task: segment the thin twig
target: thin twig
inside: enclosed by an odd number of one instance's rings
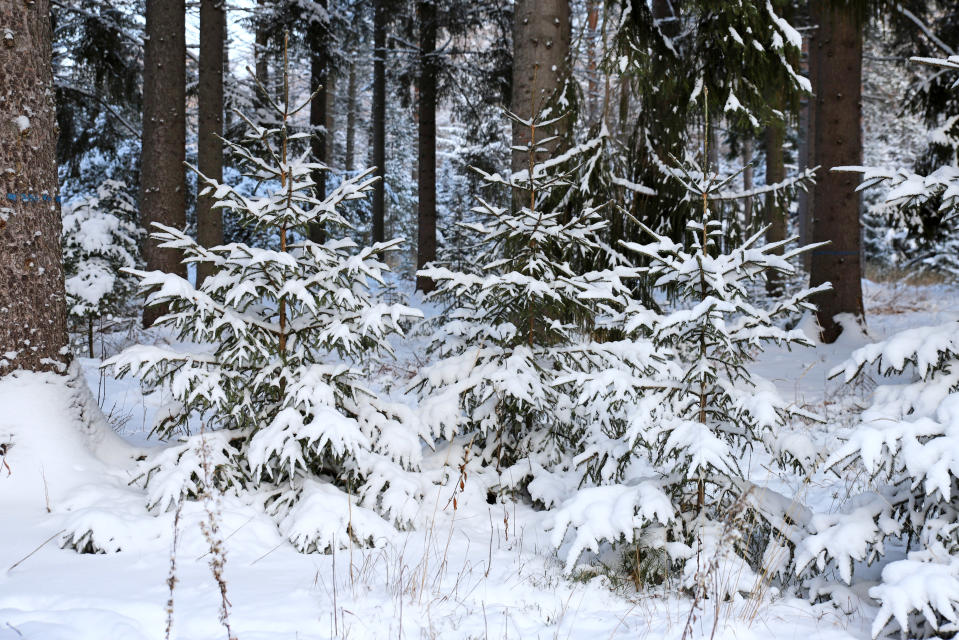
[[[64,533],[65,529],[61,529],[61,530],[53,534],[37,547],[25,556],[16,562],[7,569],[8,573],[37,552],[44,546],[60,534]]]

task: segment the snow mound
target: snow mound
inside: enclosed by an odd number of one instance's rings
[[[77,487],[105,484],[125,487],[126,481],[116,475],[112,468],[132,463],[137,450],[123,442],[106,423],[82,378],[74,368],[68,377],[50,373],[16,372],[0,379],[0,444],[3,452],[0,467],[0,503],[7,507],[15,506],[20,510],[58,510],[66,508]]]
[[[50,373],[18,372],[0,379],[0,444],[4,449],[0,469],[0,509],[22,515],[51,513],[61,529],[60,544],[85,552],[105,553],[148,546],[160,537],[159,523],[145,510],[143,492],[128,487],[139,451],[127,444],[110,429],[78,369],[75,365],[66,377]]]
[[[557,548],[561,546],[569,528],[573,528],[575,535],[566,557],[565,573],[571,572],[583,551],[588,549],[597,553],[601,541],[615,542],[621,539],[632,540],[636,530],[648,523],[668,523],[674,516],[674,511],[670,500],[656,481],[645,481],[635,486],[613,485],[586,488],[577,493],[556,510],[551,521],[545,525],[552,530],[552,545]]]
[[[351,538],[356,542],[375,547],[381,546],[396,534],[395,528],[373,511],[355,504],[355,498],[331,485],[306,479],[299,498],[286,517],[280,524],[280,528],[298,550],[307,553],[315,551],[325,552],[339,548],[349,548]]]

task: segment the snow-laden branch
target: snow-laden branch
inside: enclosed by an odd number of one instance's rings
[[[734,192],[724,191],[708,194],[708,199],[712,201],[721,201],[738,200],[762,195],[773,192],[777,192],[796,185],[802,186],[806,181],[812,181],[819,166],[806,169],[801,173],[776,183],[744,191]]]

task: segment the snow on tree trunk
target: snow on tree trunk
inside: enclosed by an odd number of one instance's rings
[[[561,87],[568,72],[571,32],[570,6],[568,0],[520,0],[514,5],[513,34],[512,101],[510,110],[522,120],[531,120],[546,109]],[[514,148],[512,166],[514,173],[526,168],[528,159],[525,153],[514,149],[530,144],[530,128],[521,122],[514,122],[512,144]],[[555,135],[568,125],[561,120],[554,123],[548,135]],[[550,154],[556,151],[556,141],[544,145]],[[540,139],[545,140],[547,136],[545,132],[539,132]],[[561,114],[553,113],[554,117]]]

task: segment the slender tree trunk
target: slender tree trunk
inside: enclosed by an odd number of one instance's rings
[[[313,21],[309,31],[310,48],[311,80],[310,89],[315,95],[310,106],[311,144],[312,161],[325,164],[328,162],[327,149],[327,140],[328,132],[326,128],[327,106],[328,48],[328,25],[324,22]],[[322,170],[314,170],[312,174],[317,198],[322,201],[326,199],[326,172]],[[326,231],[322,223],[311,223],[308,228],[311,241],[322,243],[326,238]],[[327,0],[320,0],[317,4],[324,15],[326,11]]]
[[[524,119],[534,118],[548,103],[560,87],[567,73],[571,35],[570,9],[568,0],[517,0],[514,4],[513,33],[513,91],[511,105],[513,113]],[[530,128],[513,122],[512,143],[514,147],[528,146],[530,139]],[[528,153],[514,150],[512,157],[513,172],[523,170],[528,164]],[[561,121],[549,131],[536,134],[539,139],[562,133],[571,123]],[[553,143],[547,151],[551,154],[555,153],[557,143]]]
[[[270,89],[269,71],[268,54],[267,50],[268,46],[268,35],[266,29],[262,24],[261,21],[257,21],[254,37],[254,45],[255,77],[260,84],[269,91]],[[265,10],[266,0],[257,0],[257,6],[259,11]]]
[[[331,62],[327,73],[326,82],[326,98],[327,106],[325,118],[325,124],[326,134],[325,138],[326,148],[325,155],[328,166],[332,167],[336,166],[335,159],[334,133],[336,129],[335,124],[337,85],[337,77],[336,70]]]
[[[231,73],[230,50],[230,39],[228,23],[225,20],[224,25],[223,54],[224,93],[223,125],[223,129],[227,138],[231,136],[234,126],[233,108],[235,108],[235,93],[231,90],[230,78],[232,78]]]
[[[211,179],[222,181],[223,169],[223,146],[220,138],[223,134],[223,102],[224,44],[226,33],[226,15],[222,0],[200,0],[200,45],[198,95],[198,168],[201,174]],[[223,228],[222,209],[213,207],[214,202],[211,196],[198,194],[197,205],[197,234],[199,243],[205,247],[215,246],[223,243]],[[202,262],[198,267],[197,281],[198,287],[205,278],[213,273],[213,266]],[[202,192],[204,186],[201,182],[198,191]]]
[[[5,0],[0,3],[0,22],[10,33],[0,48],[0,84],[3,88],[3,97],[0,101],[0,162],[3,190],[0,202],[0,377],[17,369],[61,371],[69,361],[64,284],[60,239],[61,227],[56,156],[57,129],[53,99],[51,12],[48,0],[23,1]]]
[[[347,100],[347,107],[346,138],[345,148],[344,167],[346,171],[353,171],[355,164],[355,151],[357,108],[357,78],[356,65],[355,61],[351,59],[349,65]]]
[[[418,159],[418,224],[417,267],[422,268],[429,262],[435,261],[437,249],[436,232],[436,109],[437,97],[436,74],[437,62],[435,56],[437,29],[435,0],[420,0],[419,5],[420,51],[420,63],[418,88],[419,98]],[[435,288],[435,282],[427,277],[417,276],[416,289],[427,294]]]
[[[811,6],[814,19],[819,25],[813,48],[816,64],[815,164],[822,166],[814,190],[813,215],[813,241],[831,241],[829,246],[813,251],[810,279],[812,287],[831,281],[834,291],[819,295],[817,317],[826,343],[833,343],[843,330],[834,318],[839,314],[850,314],[864,323],[861,281],[860,198],[856,191],[858,174],[830,172],[831,167],[846,165],[860,165],[862,156],[861,101],[863,26],[854,4],[813,0]]]
[[[766,127],[765,134],[766,168],[766,184],[770,185],[784,180],[785,175],[783,147],[785,136],[785,126],[782,122],[772,122]],[[786,238],[787,230],[787,211],[780,205],[780,201],[775,193],[767,193],[765,199],[764,223],[768,225],[766,233],[766,243],[780,242]],[[767,293],[771,296],[778,296],[782,294],[782,281],[778,273],[774,271],[768,271],[766,285]],[[780,106],[778,99],[774,103],[777,110]],[[782,250],[775,252],[781,254]]]
[[[597,60],[597,43],[599,36],[597,29],[598,23],[598,14],[599,2],[595,0],[587,0],[587,25],[588,29],[587,40],[588,93],[587,102],[590,125],[598,121],[598,93],[599,95]]]
[[[629,113],[630,111],[630,86],[627,77],[621,77],[619,85],[618,129],[620,140],[624,145],[628,144],[630,121]]]
[[[185,0],[146,0],[146,39],[144,47],[142,144],[141,148],[140,203],[143,226],[149,229],[152,221],[183,229],[186,223],[185,141],[186,137],[185,98],[186,51],[185,42]],[[144,249],[147,269],[186,276],[186,267],[181,262],[180,252],[174,249],[160,249],[154,240],[147,240]],[[163,306],[155,305],[144,308],[143,325],[148,328],[166,310]]]
[[[89,358],[95,358],[94,343],[94,320],[92,316],[88,316],[88,321],[87,332],[88,348]]]
[[[372,239],[374,243],[384,241],[385,237],[385,115],[385,98],[386,80],[385,76],[386,34],[386,13],[385,0],[374,0],[374,61],[372,106],[373,144],[373,165],[376,167],[374,173],[379,179],[375,186],[372,204]]]
[[[815,129],[816,99],[814,95],[802,99],[800,110],[800,135],[799,164],[800,172],[815,165]],[[806,245],[812,242],[812,222],[814,203],[814,188],[810,187],[799,192],[798,205],[800,245]],[[808,77],[814,90],[817,86],[817,77],[816,73],[818,57],[813,55],[813,48],[815,41],[815,35],[810,35],[803,39]],[[802,261],[804,268],[808,271],[811,267],[811,254],[807,252],[802,255]]]
[[[753,137],[749,134],[745,139],[743,145],[743,183],[744,191],[751,191],[754,187],[754,167],[752,164],[754,149]],[[753,210],[754,198],[749,196],[744,199],[743,236],[749,236],[753,220]]]
[[[349,66],[347,104],[346,143],[344,165],[345,171],[354,171],[355,142],[356,118],[357,104],[357,83],[356,64],[352,54]]]

